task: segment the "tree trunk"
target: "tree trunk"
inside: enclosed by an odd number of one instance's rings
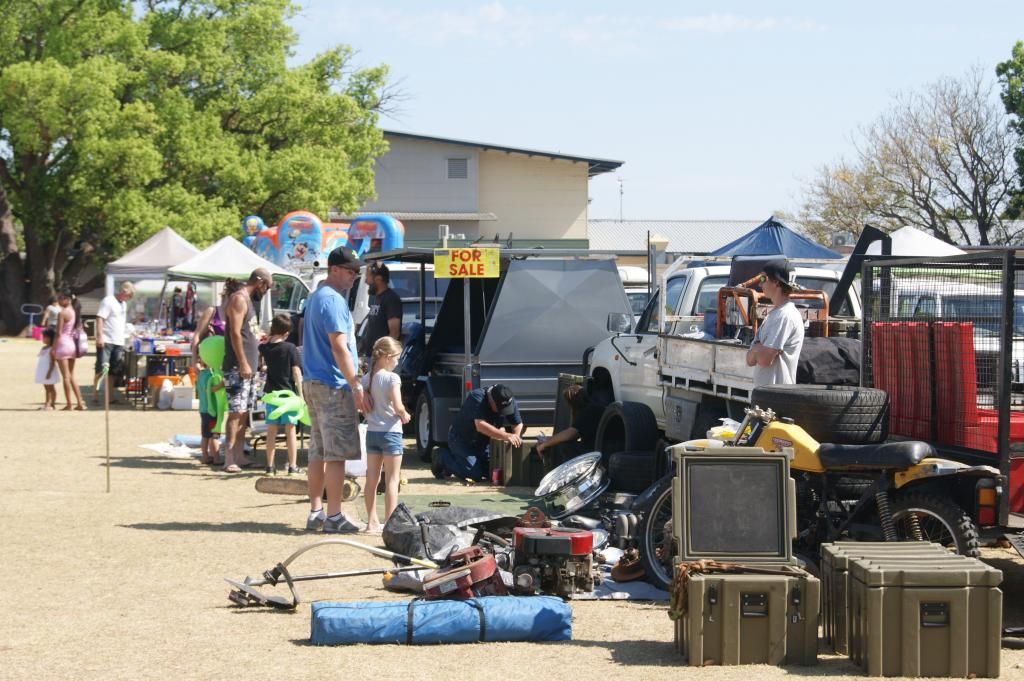
[[[0,183],[0,279],[7,294],[0,297],[0,331],[10,334],[18,334],[25,325],[25,319],[20,310],[20,306],[25,300],[26,287],[22,259],[18,249],[13,216],[4,187]]]

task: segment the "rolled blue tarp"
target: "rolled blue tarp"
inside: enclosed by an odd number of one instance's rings
[[[311,641],[314,645],[335,645],[359,643],[382,644],[422,644],[518,641],[553,641],[572,640],[572,611],[570,606],[559,598],[548,596],[490,596],[466,600],[457,600],[382,602],[316,602],[312,604]]]

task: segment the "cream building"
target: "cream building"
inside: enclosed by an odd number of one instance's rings
[[[439,225],[447,224],[451,234],[464,235],[466,241],[499,237],[502,241],[512,238],[515,245],[544,244],[548,241],[562,240],[562,245],[582,246],[586,244],[588,223],[588,181],[590,177],[617,169],[624,162],[461,140],[390,131],[383,132],[391,148],[375,164],[376,199],[367,203],[361,211],[386,213],[402,221],[406,228],[406,244],[411,245],[433,245],[438,241]],[[349,216],[331,215],[331,219],[344,219]]]

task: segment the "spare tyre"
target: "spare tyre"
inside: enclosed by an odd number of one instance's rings
[[[651,409],[645,404],[634,402],[614,402],[606,406],[599,422],[595,439],[595,448],[603,454],[603,461],[606,463],[610,454],[623,451],[641,451],[652,452],[659,435],[656,418]]]
[[[819,442],[843,444],[862,444],[883,442],[887,438],[889,423],[889,400],[886,392],[879,389],[860,387],[798,384],[794,385],[768,385],[755,388],[751,396],[751,403],[762,408],[772,409],[779,418],[789,417]]]
[[[608,472],[610,480],[610,490],[617,492],[622,492],[638,494],[646,490],[655,480],[656,456],[652,450],[646,451],[624,451],[611,454],[608,460]]]

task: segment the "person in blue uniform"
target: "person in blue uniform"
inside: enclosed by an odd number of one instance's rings
[[[496,384],[488,388],[472,390],[466,397],[448,432],[448,447],[437,452],[434,457],[432,471],[436,477],[443,478],[450,475],[469,480],[482,480],[487,478],[490,469],[489,446],[491,439],[506,441],[516,447],[522,444],[523,421],[511,390],[506,385]]]

